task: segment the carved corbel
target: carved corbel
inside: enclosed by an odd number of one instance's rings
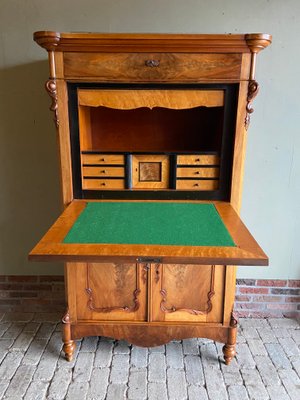
[[[255,111],[252,107],[252,102],[258,93],[259,89],[259,85],[255,79],[256,58],[258,53],[270,45],[272,41],[272,36],[268,34],[263,34],[258,33],[254,34],[249,34],[245,35],[246,42],[251,52],[251,61],[249,81],[248,87],[247,102],[246,108],[245,127],[247,131],[250,123],[250,115]]]
[[[59,127],[58,108],[57,98],[57,94],[56,79],[55,78],[51,78],[46,82],[45,87],[48,93],[52,100],[51,105],[49,109],[54,112],[54,121],[57,128]]]
[[[252,108],[252,103],[254,99],[257,95],[259,91],[259,85],[257,81],[256,80],[253,80],[249,81],[247,98],[246,113],[245,122],[245,126],[246,130],[248,129],[250,122],[250,116],[254,111],[253,106]]]
[[[233,310],[231,313],[230,323],[230,327],[235,328],[238,326],[238,318],[235,312]]]

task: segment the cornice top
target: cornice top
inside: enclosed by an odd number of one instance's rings
[[[62,33],[51,31],[39,31],[34,33],[34,40],[42,47],[49,51],[76,52],[132,52],[136,51],[141,52],[180,52],[227,53],[247,53],[251,52],[256,53],[267,47],[272,42],[272,36],[268,34],[257,33],[247,34],[150,34],[124,33],[120,34],[112,33]]]

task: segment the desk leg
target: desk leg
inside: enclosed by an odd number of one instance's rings
[[[75,343],[71,338],[71,330],[69,314],[69,310],[67,310],[62,320],[63,326],[63,344],[64,342],[63,349],[64,353],[65,351],[65,356],[67,361],[72,361],[73,355],[75,348]]]
[[[226,365],[229,365],[231,361],[234,357],[236,354],[236,349],[235,351],[236,344],[237,328],[238,322],[237,318],[234,313],[235,312],[231,312],[230,326],[228,330],[228,338],[226,343],[223,348],[224,359]]]

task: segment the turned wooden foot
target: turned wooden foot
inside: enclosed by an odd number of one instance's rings
[[[231,361],[234,357],[236,355],[235,346],[236,345],[225,344],[222,350],[223,350],[224,358],[226,366],[227,365],[229,365]]]
[[[65,354],[65,357],[67,361],[72,361],[74,352],[76,346],[74,340],[71,339],[71,328],[69,314],[69,313],[68,309],[62,320],[63,326],[63,341],[64,345],[63,346],[63,350]]]
[[[230,325],[230,327],[228,331],[228,337],[227,342],[222,349],[223,351],[225,363],[227,365],[229,365],[231,361],[234,357],[236,355],[236,351],[235,349],[236,345],[236,341],[237,331],[238,321],[236,316],[233,311],[231,314]]]
[[[76,348],[75,342],[72,340],[68,341],[64,341],[63,352],[64,350],[66,360],[68,361],[72,361],[75,348]]]

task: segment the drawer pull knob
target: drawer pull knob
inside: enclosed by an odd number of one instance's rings
[[[101,170],[100,173],[105,173],[106,171],[105,170]]]
[[[195,158],[195,162],[200,162],[200,159],[198,157],[196,160]]]
[[[199,175],[201,173],[198,171],[196,171],[195,174]]]
[[[148,67],[158,67],[160,63],[160,61],[158,60],[150,59],[145,61],[145,65]]]
[[[106,183],[103,182],[102,184],[101,182],[101,186],[106,186]]]
[[[197,187],[200,185],[197,183],[196,183],[192,186]]]
[[[106,160],[103,158],[101,158],[100,161],[104,162]]]

